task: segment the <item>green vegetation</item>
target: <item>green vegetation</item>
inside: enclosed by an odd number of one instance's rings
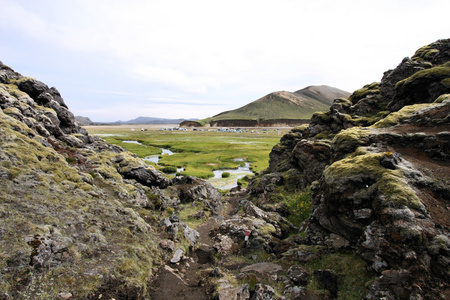
[[[338,187],[350,177],[355,178],[355,181],[361,180],[361,177],[372,177],[376,182],[376,186],[380,192],[384,195],[385,204],[395,206],[405,206],[418,209],[423,209],[423,205],[417,195],[407,183],[404,177],[404,172],[400,169],[391,170],[383,167],[379,162],[385,157],[389,157],[390,153],[370,153],[364,148],[360,147],[350,156],[336,162],[326,168],[323,174],[324,178],[328,185]]]
[[[362,127],[353,127],[340,132],[333,138],[332,142],[335,152],[350,153],[352,152],[359,146],[363,143],[364,139],[370,135],[370,130]]]
[[[325,123],[330,122],[331,120],[331,113],[328,111],[320,111],[315,113],[314,113],[312,118],[316,119],[320,119],[321,120]]]
[[[379,83],[378,82],[374,82],[374,83],[366,85],[361,89],[354,91],[352,95],[349,98],[350,101],[355,104],[358,100],[362,99],[370,95],[378,94],[380,91]]]
[[[6,84],[0,83],[0,87],[4,89],[9,93],[14,96],[18,98],[23,96],[27,96],[28,98],[28,94],[25,93],[19,90],[18,86],[14,84]]]
[[[113,144],[120,146],[137,155],[141,158],[144,158],[151,155],[157,155],[161,153],[160,147],[154,147],[150,145],[146,144],[146,141],[139,139],[135,139],[136,143],[128,143],[123,141],[129,141],[128,137],[124,136],[121,134],[117,136],[108,136],[104,138],[108,143]]]
[[[319,259],[306,263],[305,267],[312,273],[316,270],[322,270],[329,269],[334,270],[339,278],[339,287],[337,300],[355,300],[364,299],[367,294],[368,288],[375,278],[375,275],[368,272],[366,268],[366,263],[355,254],[344,252],[337,252],[335,253],[323,253]],[[317,291],[318,287],[317,283],[313,275],[313,279],[307,288],[311,290]]]
[[[247,175],[239,179],[238,180],[238,185],[240,185],[242,187],[247,187],[250,181],[254,176],[251,176]]]
[[[100,176],[102,167],[105,173],[112,175],[110,160],[118,153],[91,153],[93,166],[98,161],[98,167],[91,170],[93,176],[81,173],[69,164],[77,161],[71,156],[66,156],[49,147],[45,147],[26,125],[6,115],[0,110],[0,144],[1,154],[11,159],[0,164],[0,172],[9,180],[2,180],[2,189],[0,189],[0,230],[2,234],[0,241],[0,267],[3,272],[0,282],[0,290],[15,299],[57,299],[59,293],[67,291],[79,298],[87,298],[100,289],[114,287],[132,293],[138,291],[142,295],[147,294],[148,282],[161,258],[160,250],[156,243],[157,239],[146,225],[140,215],[127,205],[134,205],[128,201],[121,202],[117,194],[127,195],[131,199],[136,196],[136,186],[124,184],[116,184]],[[89,178],[95,185],[87,183],[82,178]]]
[[[420,61],[427,60],[435,56],[440,52],[439,50],[434,48],[434,45],[427,45],[417,50],[411,59],[415,61]]]
[[[211,214],[209,210],[205,206],[201,201],[195,201],[191,203],[179,204],[179,216],[181,221],[185,223],[191,228],[195,229],[208,218]],[[194,216],[196,215],[203,211],[204,215],[200,215]]]
[[[166,166],[161,169],[164,173],[172,174],[177,172],[177,168],[172,166]]]
[[[268,167],[269,154],[273,146],[279,142],[280,137],[277,131],[272,130],[262,131],[257,130],[239,133],[228,132],[204,131],[160,131],[156,130],[140,131],[132,131],[128,128],[117,126],[109,127],[88,127],[89,133],[93,135],[100,134],[107,142],[121,146],[143,158],[144,157],[161,153],[160,148],[167,148],[175,153],[171,155],[161,155],[156,168],[171,167],[186,167],[182,175],[204,178],[213,177],[213,170],[238,168],[244,162],[234,161],[237,157],[251,163],[251,167],[254,172],[262,171]],[[126,143],[122,141],[136,141],[140,143]]]
[[[443,65],[419,71],[415,73],[411,76],[403,80],[399,81],[396,85],[396,89],[403,90],[408,89],[409,85],[418,80],[424,79],[429,80],[439,80],[443,81],[444,86],[450,76],[450,62],[443,64]]]
[[[384,128],[394,126],[400,124],[405,120],[406,120],[411,117],[412,114],[421,109],[429,107],[434,105],[436,104],[430,103],[427,103],[423,104],[417,104],[413,105],[405,106],[397,112],[393,112],[383,119],[377,122],[370,127],[375,128]]]
[[[254,120],[259,121],[277,119],[303,119],[307,120],[311,118],[312,114],[317,111],[328,110],[330,105],[322,102],[312,96],[300,96],[296,94],[287,92],[276,92],[265,96],[257,100],[237,109],[224,112],[218,115],[199,121],[201,123],[210,123],[214,121],[225,120]]]
[[[311,190],[309,189],[306,191],[295,194],[292,195],[286,202],[289,212],[288,220],[296,226],[298,227],[301,226],[302,222],[306,220],[311,214]]]
[[[223,172],[222,174],[222,178],[226,178],[230,177],[230,172]]]
[[[450,94],[444,94],[440,96],[435,100],[435,103],[442,103],[446,100],[450,100]]]

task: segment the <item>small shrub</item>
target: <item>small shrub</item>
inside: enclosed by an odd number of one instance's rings
[[[314,137],[314,138],[319,139],[328,139],[330,137],[331,133],[330,131],[323,131],[321,132]]]
[[[169,216],[173,214],[175,210],[173,207],[168,207],[167,209],[166,207],[166,212]]]
[[[164,166],[166,167],[162,168],[162,170],[165,174],[166,173],[170,174],[175,173],[177,172],[177,168],[172,166]]]
[[[311,212],[311,190],[308,189],[307,191],[303,192],[288,200],[286,204],[290,213],[288,220],[294,224],[294,225],[299,226],[310,216]]]
[[[226,178],[230,177],[230,172],[223,172],[222,174],[222,178]]]

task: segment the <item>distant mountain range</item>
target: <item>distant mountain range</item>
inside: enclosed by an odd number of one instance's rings
[[[252,126],[256,125],[267,126],[278,123],[283,123],[291,125],[305,121],[310,119],[313,114],[318,111],[327,111],[335,99],[340,98],[348,98],[351,93],[330,86],[323,85],[319,86],[310,86],[295,92],[279,91],[271,93],[259,99],[237,109],[223,112],[212,117],[194,122],[187,121],[181,124],[185,126],[203,126],[208,124],[212,126]]]
[[[145,117],[141,116],[134,119],[127,121],[105,122],[101,122],[101,124],[179,124],[182,122],[188,120],[186,119],[169,119],[163,118]],[[77,122],[81,124],[82,125],[89,125],[100,124],[100,122],[95,122],[91,121],[88,117],[76,116],[75,118]],[[197,120],[195,119],[189,119],[192,120]]]

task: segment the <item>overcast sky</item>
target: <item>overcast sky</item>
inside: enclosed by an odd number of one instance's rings
[[[309,85],[329,85],[351,92],[369,83],[381,80],[383,72],[396,67],[404,57],[413,55],[417,49],[437,40],[450,37],[450,0],[384,0],[380,1],[348,0],[143,0],[0,0],[0,61],[25,76],[30,76],[58,89],[74,114],[90,117],[94,121],[108,121],[127,120],[140,116],[168,118],[205,118],[227,110],[238,108],[271,92],[282,90],[294,92]]]

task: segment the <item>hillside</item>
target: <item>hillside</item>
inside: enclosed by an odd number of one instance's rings
[[[148,299],[150,280],[154,277],[158,267],[167,260],[167,252],[158,245],[162,238],[156,233],[159,223],[158,215],[168,207],[173,209],[183,202],[206,199],[211,203],[220,200],[220,193],[204,180],[188,177],[181,177],[170,180],[131,153],[117,146],[110,145],[100,138],[91,136],[79,126],[58,91],[35,79],[23,76],[0,62],[0,299],[128,299]],[[188,250],[196,241],[195,231],[179,221],[172,228],[180,233],[171,240],[172,246]]]
[[[318,111],[328,110],[334,99],[341,98],[347,98],[350,93],[328,86],[323,85],[321,86],[311,86],[295,92],[280,91],[271,93],[263,97],[244,106],[234,110],[223,112],[210,118],[198,121],[199,123],[204,124],[208,123],[212,126],[235,126],[231,124],[239,124],[243,121],[247,121],[251,124],[280,123],[298,124],[311,118],[312,114]]]
[[[81,126],[89,125],[93,125],[94,123],[89,117],[79,116],[75,116],[75,119],[77,123]]]
[[[441,40],[421,48],[410,58],[405,58],[395,69],[386,71],[381,81],[369,84],[356,91],[346,100],[336,100],[327,112],[314,114],[309,125],[296,128],[284,136],[271,152],[269,169],[252,181],[248,191],[254,202],[261,207],[276,209],[280,207],[280,198],[311,192],[311,211],[299,209],[299,214],[312,213],[306,223],[306,237],[300,244],[314,245],[328,249],[321,255],[349,251],[363,259],[374,279],[366,284],[365,299],[450,299],[450,151],[450,39]],[[337,275],[340,267],[336,263],[328,266]],[[298,206],[306,204],[299,199]]]

